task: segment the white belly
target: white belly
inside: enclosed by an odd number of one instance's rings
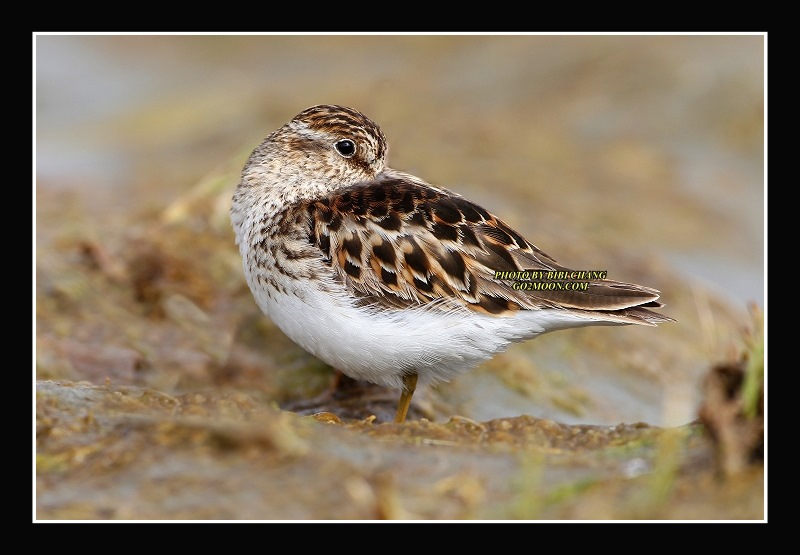
[[[320,291],[305,290],[303,300],[292,294],[278,294],[271,298],[264,295],[256,295],[259,304],[286,335],[316,357],[353,378],[400,389],[403,374],[413,370],[418,373],[420,385],[450,380],[507,348],[510,343],[534,337],[545,331],[600,323],[593,320],[580,319],[561,310],[521,311],[510,317],[496,317],[477,313],[465,308],[450,313],[435,309],[369,309],[353,306],[345,295],[333,295]]]

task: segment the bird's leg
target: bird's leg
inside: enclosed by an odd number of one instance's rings
[[[414,372],[403,375],[403,387],[395,418],[395,423],[403,423],[411,404],[411,400],[416,388],[418,377],[418,373]]]

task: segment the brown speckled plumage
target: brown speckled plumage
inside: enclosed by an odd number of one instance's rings
[[[590,279],[585,290],[546,289],[534,291],[513,288],[508,280],[495,279],[495,271],[568,271],[493,214],[461,196],[385,166],[387,142],[380,128],[360,112],[342,106],[322,105],[305,110],[268,137],[249,157],[233,200],[231,215],[248,282],[259,304],[287,334],[311,352],[355,378],[402,386],[406,389],[397,420],[403,421],[418,374],[424,383],[449,379],[514,342],[556,329],[597,324],[654,324],[672,320],[649,309],[661,307],[658,290],[605,279]],[[418,339],[406,327],[430,321],[442,329]],[[369,345],[370,354],[360,355],[339,344],[349,337],[352,345]],[[394,340],[410,340],[410,346],[371,345],[375,341]]]

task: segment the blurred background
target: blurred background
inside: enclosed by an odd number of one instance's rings
[[[561,263],[577,269],[606,269],[610,278],[661,289],[666,313],[679,321],[656,328],[593,328],[563,331],[516,346],[460,379],[414,397],[433,420],[460,414],[478,420],[529,413],[569,423],[611,424],[636,421],[673,426],[695,419],[701,379],[712,362],[731,355],[749,321],[749,304],[764,308],[765,213],[764,130],[764,37],[760,35],[670,36],[311,36],[93,36],[37,35],[35,45],[35,144],[37,377],[135,384],[173,393],[222,387],[245,392],[257,400],[302,398],[322,388],[331,374],[287,341],[258,311],[245,286],[226,212],[244,159],[265,136],[311,104],[334,103],[355,107],[381,125],[389,140],[389,165],[463,194],[492,211]]]

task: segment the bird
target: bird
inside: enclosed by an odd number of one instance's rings
[[[348,377],[401,390],[394,422],[404,423],[416,388],[452,380],[514,344],[556,330],[595,325],[654,325],[675,320],[650,309],[663,307],[657,289],[608,279],[605,272],[575,271],[561,265],[488,210],[457,193],[387,166],[387,139],[379,126],[357,109],[327,103],[306,108],[268,136],[251,152],[232,197],[230,216],[247,283],[258,306],[293,342]]]

